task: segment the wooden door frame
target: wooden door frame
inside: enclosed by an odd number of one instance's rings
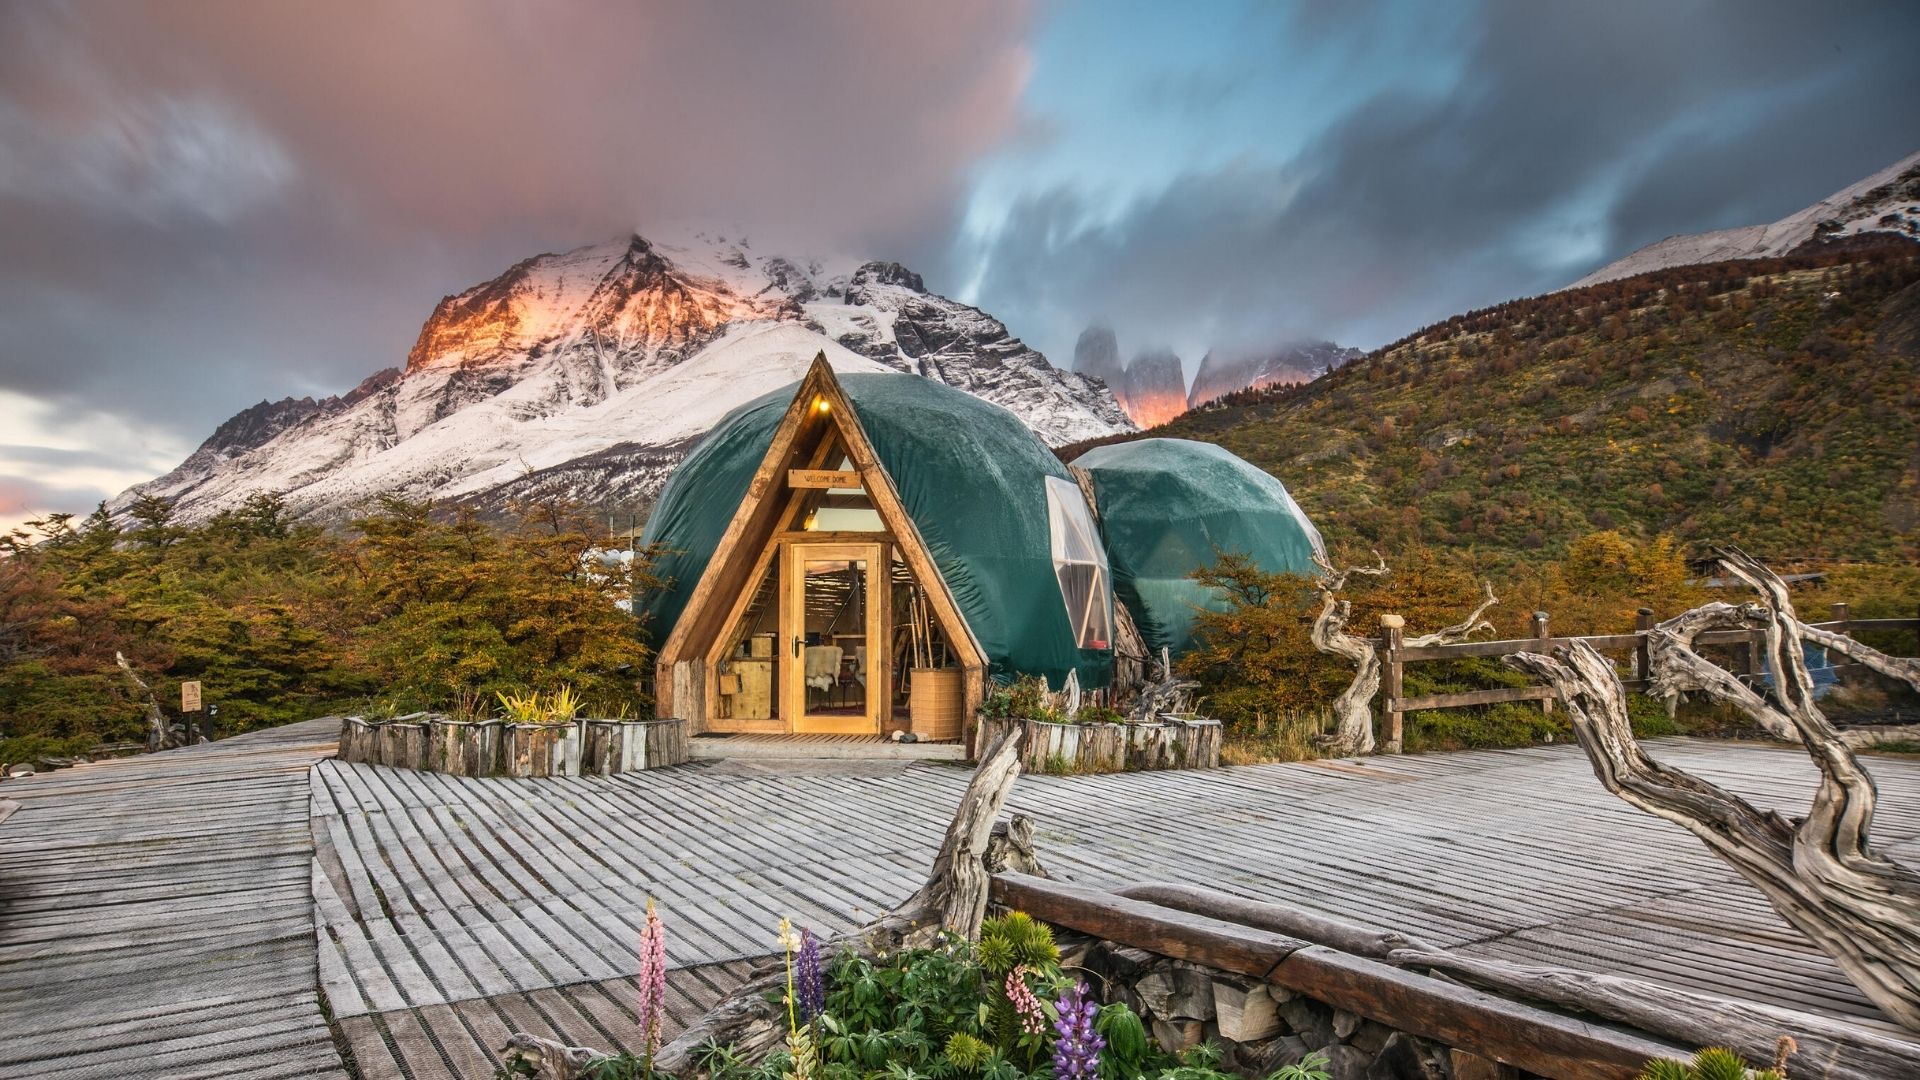
[[[985,698],[987,658],[866,434],[855,409],[822,353],[816,356],[775,431],[738,508],[719,539],[700,578],[657,656],[656,715],[684,717],[696,733],[706,729],[708,707],[715,694],[715,666],[741,599],[740,594],[774,556],[778,533],[790,527],[781,512],[790,505],[787,469],[822,466],[805,452],[820,449],[815,437],[836,430],[897,551],[927,595],[934,616],[961,660],[966,713],[971,717]],[[973,733],[970,721],[966,734],[970,745]]]
[[[885,685],[876,685],[875,674],[886,670],[875,645],[887,631],[881,583],[891,575],[885,545],[877,541],[862,543],[828,542],[788,542],[781,554],[781,648],[785,651],[781,690],[782,715],[790,732],[810,734],[879,734],[884,710],[892,704]],[[796,640],[805,634],[804,591],[806,587],[805,561],[843,560],[866,562],[863,632],[866,646],[866,666],[860,673],[865,694],[866,712],[861,716],[807,716],[806,709],[804,646],[799,656],[792,655]]]

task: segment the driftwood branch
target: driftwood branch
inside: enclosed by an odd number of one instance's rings
[[[1767,608],[1758,604],[1733,605],[1717,602],[1689,610],[1648,630],[1649,696],[1664,698],[1670,711],[1684,694],[1700,693],[1734,706],[1770,735],[1781,740],[1797,741],[1799,737],[1791,719],[1736,676],[1695,652],[1695,640],[1710,629],[1762,629],[1772,618]]]
[[[1352,604],[1337,596],[1351,575],[1382,576],[1390,571],[1376,551],[1377,566],[1336,569],[1325,559],[1316,555],[1315,561],[1322,572],[1314,584],[1322,605],[1310,631],[1310,639],[1318,651],[1345,658],[1355,665],[1355,678],[1335,700],[1333,707],[1335,730],[1317,740],[1324,748],[1338,755],[1370,754],[1376,747],[1371,703],[1381,687],[1382,669],[1375,641],[1348,632]],[[1498,602],[1490,581],[1484,583],[1484,598],[1460,623],[1403,640],[1403,647],[1426,647],[1456,643],[1492,626],[1483,615]]]
[[[1335,723],[1334,730],[1320,740],[1327,749],[1341,755],[1367,754],[1375,748],[1371,702],[1378,692],[1382,670],[1374,641],[1348,632],[1352,602],[1337,596],[1353,575],[1381,577],[1390,572],[1383,558],[1375,551],[1376,566],[1337,569],[1323,556],[1315,555],[1315,562],[1321,571],[1314,584],[1321,607],[1310,630],[1310,640],[1318,651],[1345,658],[1355,666],[1355,678],[1336,698],[1332,707]]]
[[[1611,664],[1584,641],[1554,650],[1553,657],[1525,653],[1506,658],[1510,665],[1547,680],[1565,703],[1577,736],[1603,786],[1634,806],[1686,828],[1758,888],[1780,914],[1825,951],[1870,1000],[1903,1026],[1920,1031],[1920,874],[1875,853],[1867,843],[1877,794],[1870,777],[1815,703],[1796,618],[1784,583],[1766,567],[1735,549],[1720,553],[1725,570],[1756,588],[1764,598],[1766,651],[1781,709],[1822,776],[1806,818],[1793,822],[1759,809],[1715,785],[1648,758],[1631,733],[1624,691]],[[1748,608],[1727,608],[1716,617],[1745,624],[1754,616]]]
[[[146,744],[149,753],[178,747],[182,744],[172,725],[166,718],[150,685],[137,674],[130,663],[120,651],[115,652],[115,662],[145,700],[145,717],[147,725]]]
[[[1483,630],[1492,631],[1493,625],[1484,618],[1485,612],[1498,603],[1491,581],[1483,581],[1484,598],[1476,608],[1461,622],[1424,635],[1405,639],[1402,644],[1406,647],[1427,647],[1457,643]]]
[[[1174,672],[1169,650],[1163,646],[1155,668],[1156,674],[1151,682],[1141,688],[1129,712],[1129,722],[1143,724],[1159,722],[1164,715],[1189,712],[1192,706],[1191,692],[1200,684],[1180,677]]]
[[[1394,931],[1380,930],[1278,904],[1244,899],[1183,884],[1150,883],[1118,889],[1119,895],[1296,938],[1403,967],[1442,973],[1491,992],[1589,1013],[1686,1046],[1727,1045],[1754,1062],[1772,1058],[1779,1035],[1792,1035],[1801,1049],[1795,1060],[1795,1076],[1851,1075],[1886,1080],[1920,1075],[1920,1044],[1819,1015],[1684,990],[1642,980],[1547,966],[1517,964],[1461,955]]]
[[[1850,637],[1801,623],[1799,629],[1804,638],[1833,652],[1837,652],[1881,675],[1905,682],[1916,691],[1920,691],[1920,659],[1893,657],[1865,645]]]

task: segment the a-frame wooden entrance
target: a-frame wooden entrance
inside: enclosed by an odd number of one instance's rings
[[[686,719],[693,730],[878,733],[882,728],[894,672],[893,627],[909,613],[892,611],[894,591],[884,586],[897,573],[909,574],[925,610],[917,617],[941,635],[962,673],[964,716],[974,716],[984,692],[985,658],[860,422],[857,412],[823,355],[817,356],[780,421],[745,494],[657,659],[657,712]],[[779,614],[743,640],[742,619],[776,605]],[[732,703],[763,694],[767,707],[742,717]],[[855,523],[844,531],[831,527],[836,519]]]

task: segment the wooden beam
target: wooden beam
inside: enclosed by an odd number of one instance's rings
[[[826,489],[847,489],[858,488],[862,485],[858,472],[850,471],[810,469],[791,469],[788,473],[788,488],[817,490]]]
[[[1207,967],[1257,977],[1394,1028],[1558,1080],[1635,1080],[1651,1058],[1685,1059],[1689,1051],[1634,1032],[1580,1020],[1297,938],[1102,892],[1086,886],[1004,872],[992,878],[992,901],[1049,923]]]

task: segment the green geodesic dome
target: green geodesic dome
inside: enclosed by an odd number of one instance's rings
[[[1244,553],[1267,572],[1311,575],[1317,572],[1312,558],[1325,550],[1322,538],[1279,480],[1219,446],[1189,440],[1156,438],[1098,447],[1082,455],[1072,463],[1090,473],[1117,598],[1128,607],[1146,644],[1156,655],[1163,646],[1177,656],[1191,648],[1194,618],[1199,609],[1226,610],[1225,595],[1192,579],[1191,574],[1227,553]]]
[[[988,661],[989,677],[1042,674],[1056,687],[1076,668],[1084,687],[1105,686],[1111,679],[1112,653],[1078,648],[1053,565],[1045,477],[1073,480],[1055,455],[1013,412],[917,374],[837,374],[872,445]],[[639,608],[656,643],[670,634],[748,487],[797,388],[796,382],[749,402],[727,415],[674,471],[644,529],[642,540],[668,551],[655,568],[670,584],[642,598]]]

